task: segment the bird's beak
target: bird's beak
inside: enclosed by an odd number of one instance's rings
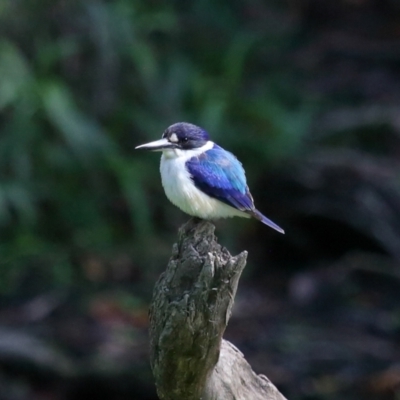
[[[165,149],[172,148],[177,148],[177,145],[168,141],[166,138],[162,138],[162,139],[145,144],[135,147],[135,149],[140,149],[154,151],[161,151]]]

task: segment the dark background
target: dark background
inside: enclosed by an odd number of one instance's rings
[[[267,375],[290,400],[363,399],[399,399],[400,387],[400,2],[393,0],[291,0],[283,1],[187,0],[165,2],[153,0],[1,0],[0,11],[0,400],[157,399],[148,362],[147,309],[155,281],[165,266],[180,225],[189,218],[166,200],[159,178],[159,154],[134,152],[134,146],[159,138],[166,127],[180,120],[202,125],[217,143],[232,151],[243,162],[257,207],[287,231],[284,237],[254,220],[217,221],[216,231],[221,243],[234,253],[249,249],[249,261],[239,287],[234,313],[225,336],[240,348],[256,371]]]

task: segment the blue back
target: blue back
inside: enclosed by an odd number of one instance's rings
[[[215,198],[235,208],[243,211],[250,210],[254,210],[254,203],[247,186],[245,174],[244,170],[241,164],[233,154],[214,144],[213,148],[198,156],[192,158],[186,162],[186,166],[193,179],[195,186],[211,197]]]

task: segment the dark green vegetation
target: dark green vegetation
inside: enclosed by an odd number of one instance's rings
[[[0,5],[0,259],[1,324],[53,343],[70,360],[44,363],[44,372],[33,361],[19,373],[5,334],[0,332],[0,360],[6,367],[0,374],[0,399],[29,399],[38,391],[55,387],[52,393],[59,398],[97,397],[78,371],[85,371],[99,395],[125,399],[133,386],[138,399],[151,399],[149,373],[142,367],[146,361],[146,306],[153,283],[169,256],[178,226],[188,218],[168,203],[161,187],[158,170],[159,155],[133,152],[135,145],[158,138],[169,124],[185,120],[205,127],[217,142],[234,152],[245,166],[257,207],[288,232],[283,238],[255,221],[235,220],[217,223],[217,236],[234,253],[246,248],[250,253],[247,274],[228,333],[259,372],[265,372],[290,399],[392,399],[398,392],[399,373],[394,367],[400,356],[400,283],[398,266],[400,257],[400,177],[398,161],[400,150],[400,8],[394,0],[329,1],[209,1],[1,0]],[[135,365],[134,379],[124,376]]]
[[[2,40],[0,44],[1,169],[0,224],[4,239],[1,244],[2,257],[3,291],[12,290],[26,271],[25,265],[35,263],[60,284],[73,284],[76,280],[73,270],[78,255],[88,252],[113,253],[121,247],[123,252],[148,254],[146,249],[159,243],[160,231],[173,233],[183,218],[171,208],[162,194],[158,172],[159,155],[133,154],[134,146],[147,140],[158,138],[169,124],[182,120],[192,121],[207,128],[215,139],[237,153],[246,165],[250,181],[254,182],[270,165],[299,152],[302,140],[309,130],[311,118],[309,100],[297,93],[296,81],[282,58],[293,39],[296,25],[277,30],[266,21],[247,20],[240,7],[203,1],[165,4],[156,2],[122,0],[114,2],[56,1],[4,1],[0,10]]]

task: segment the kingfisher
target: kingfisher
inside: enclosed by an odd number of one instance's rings
[[[245,172],[239,160],[232,154],[210,140],[208,133],[200,127],[190,123],[180,122],[168,127],[164,132],[161,139],[135,147],[139,149],[162,152],[160,170],[163,188],[168,199],[184,212],[194,217],[209,220],[238,216],[248,218],[253,217],[284,235],[284,230],[256,209],[252,196],[247,185]]]

